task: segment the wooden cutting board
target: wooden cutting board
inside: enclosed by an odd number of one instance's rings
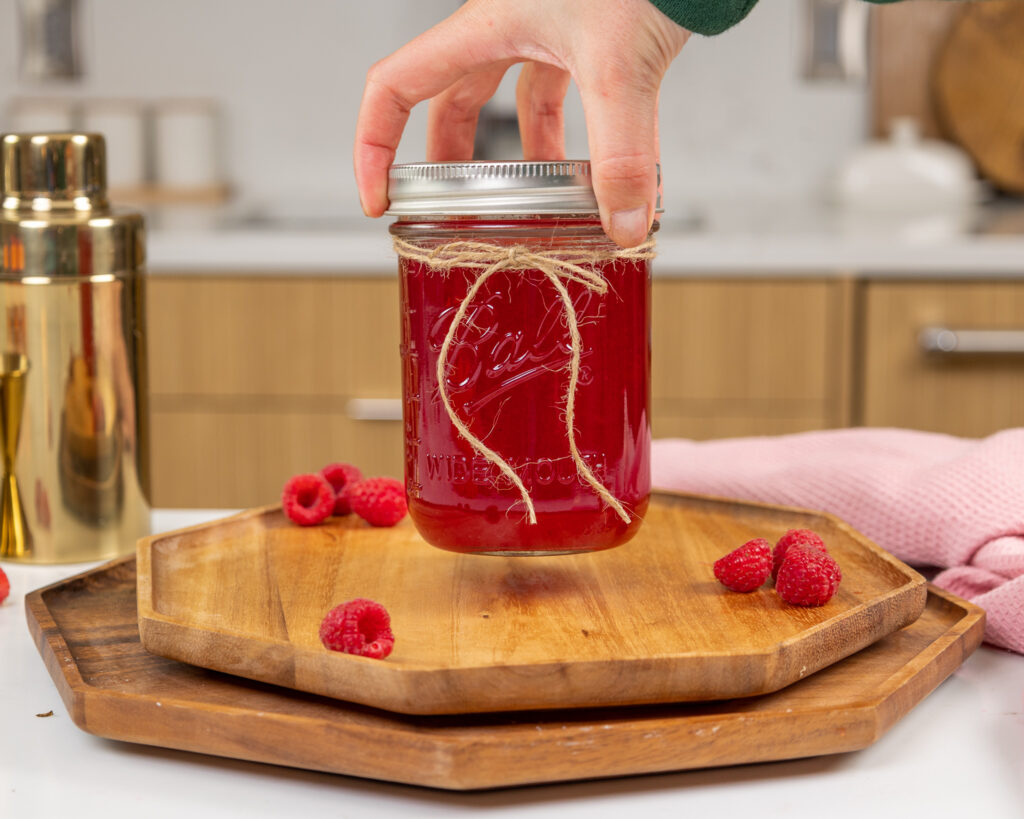
[[[141,540],[138,551],[139,621],[143,645],[155,654],[257,680],[404,713],[436,714],[692,701],[758,695],[781,688],[855,652],[916,619],[926,604],[924,578],[833,517],[801,510],[657,492],[638,536],[624,547],[588,555],[510,558],[456,555],[426,546],[408,521],[392,529],[375,529],[349,517],[308,529],[291,525],[277,508],[250,511],[226,520]],[[821,533],[845,575],[836,597],[819,609],[785,604],[769,586],[750,594],[730,593],[713,578],[712,562],[754,536],[775,540],[788,528],[809,528]],[[395,651],[384,661],[330,652],[318,642],[319,621],[333,605],[359,596],[377,600],[391,612]]]
[[[136,621],[135,561],[131,559],[107,565],[33,593],[26,598],[27,621],[41,654],[73,720],[81,729],[101,737],[247,760],[426,786],[462,790],[670,771],[797,758],[856,750],[872,744],[961,664],[983,639],[984,615],[980,608],[931,588],[925,612],[915,622],[858,653],[779,692],[761,697],[715,703],[593,710],[437,717],[402,716],[207,671],[150,654],[141,647]]]
[[[937,112],[945,130],[972,156],[984,175],[1002,189],[1024,194],[1024,4],[1016,0],[965,4],[938,56],[934,69],[933,90]]]

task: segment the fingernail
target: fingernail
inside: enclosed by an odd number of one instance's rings
[[[611,238],[623,247],[632,247],[641,243],[646,237],[648,229],[646,205],[630,209],[612,212],[610,223],[610,229]]]

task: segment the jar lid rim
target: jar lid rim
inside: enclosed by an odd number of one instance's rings
[[[474,161],[395,164],[389,169],[388,180],[389,207],[386,213],[393,216],[467,214],[488,215],[565,214],[597,214],[599,210],[592,186],[590,162],[586,160],[518,161]],[[661,213],[661,173],[657,165],[658,190],[656,210]]]

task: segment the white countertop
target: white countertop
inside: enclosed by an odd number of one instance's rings
[[[766,204],[710,209],[693,225],[667,216],[658,237],[658,257],[654,265],[655,276],[752,275],[818,275],[911,276],[1024,278],[1024,209],[980,210],[962,225],[940,217],[898,222],[889,219],[853,220],[823,206],[781,202],[776,207]],[[153,273],[220,273],[338,275],[395,275],[396,264],[387,229],[390,219],[339,222],[338,228],[299,229],[277,226],[230,227],[202,229],[151,229],[147,237],[149,270]]]
[[[46,567],[4,563],[13,590],[0,613],[0,817],[14,819],[65,816],[81,819],[216,817],[381,817],[488,814],[522,817],[651,817],[722,816],[849,819],[870,817],[1019,819],[1024,813],[1024,657],[982,646],[963,666],[874,745],[862,751],[813,759],[593,782],[459,794],[276,767],[98,739],[79,730],[70,719],[28,633],[24,611],[25,593],[87,569],[88,565]],[[165,510],[154,512],[154,530],[164,531],[224,516],[226,511]],[[52,718],[35,716],[53,710]]]

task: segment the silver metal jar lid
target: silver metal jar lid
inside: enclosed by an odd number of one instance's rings
[[[589,161],[579,160],[558,161],[483,161],[399,164],[389,168],[389,208],[386,213],[393,216],[471,215],[594,214],[599,212],[592,185]],[[659,166],[656,210],[661,213],[661,183]]]

